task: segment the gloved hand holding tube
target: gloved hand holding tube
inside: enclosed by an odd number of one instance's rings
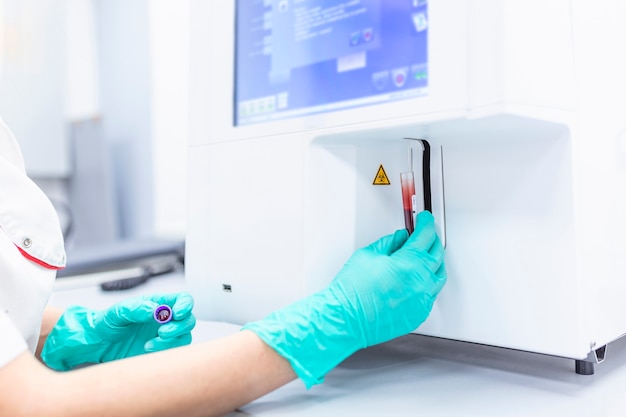
[[[253,331],[267,344],[290,362],[291,366],[307,387],[323,382],[324,375],[357,350],[387,341],[408,333],[415,329],[428,317],[436,297],[446,281],[444,261],[444,249],[436,233],[432,213],[424,211],[418,214],[414,232],[409,236],[407,230],[399,230],[355,252],[330,284],[323,290],[275,312],[259,321],[246,324],[242,329]]]
[[[196,320],[192,313],[193,299],[189,294],[182,292],[171,294],[162,294],[133,298],[120,302],[105,310],[97,311],[78,306],[69,307],[62,315],[47,338],[41,354],[42,359],[50,368],[61,371],[66,371],[83,364],[105,362],[185,345],[191,343],[191,330],[195,327]],[[170,307],[171,315],[166,322],[155,320],[155,310],[164,306]]]

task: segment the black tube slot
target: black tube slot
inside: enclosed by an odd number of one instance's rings
[[[423,192],[424,209],[432,213],[432,205],[431,182],[430,165],[431,149],[430,144],[425,140],[419,139],[423,146],[422,163],[422,170]]]

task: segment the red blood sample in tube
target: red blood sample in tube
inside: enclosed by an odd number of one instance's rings
[[[410,235],[414,230],[414,222],[413,203],[412,203],[415,192],[414,177],[413,172],[404,172],[400,174],[401,176],[401,181],[402,195],[404,216],[405,226]]]

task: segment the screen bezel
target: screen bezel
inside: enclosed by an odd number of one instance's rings
[[[469,30],[467,16],[469,10],[465,3],[459,4],[457,13],[451,15],[445,5],[431,1],[428,6],[429,24],[428,46],[429,94],[422,97],[348,109],[234,127],[235,45],[236,12],[234,0],[220,0],[213,2],[192,1],[191,25],[192,29],[191,42],[190,78],[193,82],[194,92],[191,96],[190,109],[190,118],[193,122],[193,131],[190,137],[190,145],[196,145],[308,132],[350,129],[358,125],[364,128],[404,123],[405,119],[413,123],[423,120],[443,119],[453,114],[466,115],[468,107],[470,70],[467,52],[469,40],[467,34]]]

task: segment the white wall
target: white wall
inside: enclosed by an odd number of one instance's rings
[[[66,0],[58,0],[53,2],[32,0],[2,0],[2,15],[0,22],[0,115],[14,132],[22,148],[27,170],[32,177],[66,177],[70,171],[69,157],[67,143],[68,138],[65,114],[65,38]]]
[[[65,39],[66,51],[66,68],[65,75],[67,88],[66,113],[69,120],[73,122],[98,117],[100,112],[99,103],[98,74],[98,66],[96,46],[95,8],[94,0],[64,0],[67,2]]]
[[[171,2],[161,0],[109,0],[96,2],[100,96],[104,138],[110,144],[115,164],[122,237],[168,236],[181,238],[185,235],[187,188],[186,173],[188,90],[189,0]]]
[[[144,237],[152,235],[153,227],[152,208],[153,204],[152,179],[153,154],[151,116],[151,85],[149,23],[148,18],[149,0],[107,0],[96,2],[97,48],[98,52],[100,104],[102,119],[102,137],[110,148],[120,223],[121,238]]]
[[[100,159],[115,190],[113,211],[119,222],[115,234],[125,238],[154,236],[183,237],[185,233],[187,192],[186,169],[187,140],[189,31],[189,0],[170,2],[163,0],[57,0],[53,2],[30,0],[0,0],[0,114],[15,132],[22,147],[30,176],[47,179],[71,180],[75,163],[72,159],[75,140],[99,141],[98,152],[109,153]],[[103,191],[83,181],[77,196],[89,200]],[[76,131],[89,134],[89,138],[76,138]],[[89,129],[77,126],[88,122]]]
[[[152,98],[153,166],[154,229],[157,235],[170,236],[182,236],[186,229],[188,117],[189,47],[189,0],[179,0],[175,2],[164,0],[151,0],[150,5],[150,36],[151,42]]]

